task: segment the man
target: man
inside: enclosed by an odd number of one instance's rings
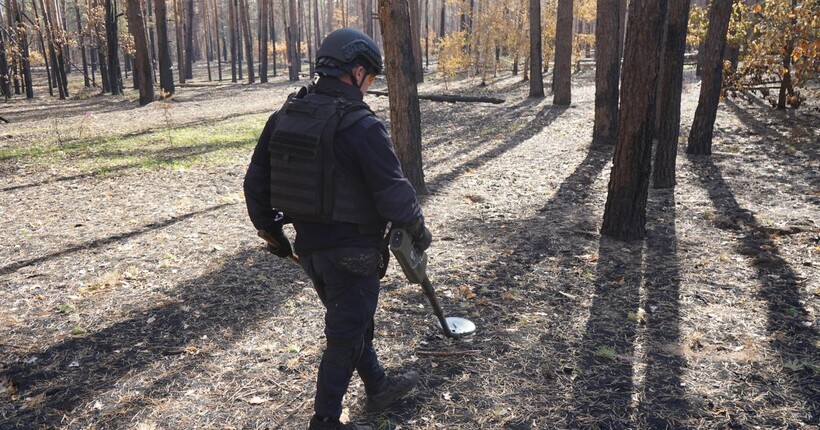
[[[318,82],[290,96],[285,104],[270,117],[259,139],[245,178],[244,187],[248,211],[253,224],[269,244],[267,249],[281,258],[293,258],[291,246],[282,229],[283,223],[292,222],[296,233],[294,247],[325,308],[326,345],[318,372],[314,411],[309,430],[328,429],[372,430],[371,426],[341,423],[342,402],[354,370],[358,372],[366,390],[368,411],[383,410],[393,401],[409,392],[418,382],[419,376],[414,370],[399,376],[386,376],[373,347],[374,321],[381,279],[387,266],[388,250],[382,245],[387,223],[405,228],[414,239],[416,247],[424,251],[433,239],[427,228],[413,188],[404,176],[385,127],[362,100],[371,83],[382,70],[381,51],[369,36],[354,29],[340,29],[327,36],[317,52]]]

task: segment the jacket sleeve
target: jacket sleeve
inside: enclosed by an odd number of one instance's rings
[[[270,230],[277,224],[276,219],[278,212],[271,206],[270,173],[270,156],[268,146],[275,122],[276,112],[269,118],[258,140],[244,179],[243,187],[248,214],[256,230]]]
[[[383,124],[375,116],[359,122],[365,127],[364,137],[356,146],[357,158],[367,185],[371,192],[380,216],[387,220],[397,224],[409,224],[423,217],[421,208],[417,200],[415,189],[405,177],[391,141]]]

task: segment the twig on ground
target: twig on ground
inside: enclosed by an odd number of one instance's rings
[[[443,357],[465,355],[473,355],[478,354],[482,351],[478,350],[473,350],[451,351],[425,351],[416,351],[416,354],[420,356]]]

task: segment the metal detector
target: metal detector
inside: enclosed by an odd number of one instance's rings
[[[399,263],[407,279],[412,283],[420,284],[425,295],[433,308],[434,312],[445,335],[450,338],[457,339],[472,334],[476,328],[472,322],[464,318],[454,317],[445,317],[432,285],[426,273],[427,257],[426,253],[418,250],[414,247],[410,236],[403,228],[393,228],[390,234],[389,248]]]

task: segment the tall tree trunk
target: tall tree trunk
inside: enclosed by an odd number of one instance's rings
[[[211,66],[211,62],[213,58],[212,47],[212,43],[210,21],[210,10],[208,6],[207,0],[202,0],[201,7],[203,22],[203,35],[205,40],[206,50],[205,54],[208,78],[209,82],[213,80]]]
[[[553,78],[552,89],[554,93],[553,105],[571,105],[571,68],[572,46],[573,0],[558,0],[556,28],[555,57],[553,72]]]
[[[307,19],[305,16],[305,7],[300,7],[300,20],[303,24],[304,28],[303,28],[305,36],[308,54],[309,74],[310,79],[312,80],[314,76],[315,70],[314,71],[315,65],[314,64],[315,58],[312,41],[312,32],[310,31],[310,27],[312,8],[311,2],[307,0]]]
[[[253,49],[251,28],[249,16],[249,9],[247,0],[239,0],[240,4],[240,15],[242,23],[245,47],[244,51],[247,62],[248,70],[248,83],[251,84],[255,83],[255,74],[253,60]]]
[[[235,0],[228,0],[229,10],[229,24],[230,54],[231,70],[233,83],[237,83],[237,44],[236,31],[237,33],[236,24],[236,14]]]
[[[687,153],[699,155],[711,155],[711,148],[714,123],[720,98],[722,79],[723,57],[732,8],[733,0],[713,0],[709,15],[709,23],[704,48],[704,54],[702,64],[702,79],[699,99],[688,140]]]
[[[658,140],[653,171],[653,186],[657,189],[670,188],[675,186],[675,170],[677,150],[680,128],[680,109],[685,45],[688,26],[690,0],[678,0],[669,2],[664,43],[665,48],[660,77],[660,91],[658,95],[658,115],[659,119],[657,131]]]
[[[270,39],[272,43],[272,57],[273,75],[274,77],[278,76],[277,63],[277,59],[276,40],[277,42],[276,33],[276,22],[275,5],[274,0],[270,0]],[[284,14],[284,10],[282,13]]]
[[[794,96],[794,91],[791,76],[791,63],[795,45],[794,37],[789,37],[789,38],[783,51],[782,64],[782,77],[777,106],[778,111],[786,108],[787,100],[787,96]],[[797,4],[797,0],[791,0],[791,5],[793,11]],[[792,27],[796,25],[796,19],[792,18],[791,23]]]
[[[412,48],[412,38],[410,34],[409,13],[406,0],[378,0],[378,6],[380,25],[385,47],[385,59],[390,106],[391,132],[397,154],[405,174],[418,193],[426,194],[422,163],[421,146],[420,111]]]
[[[126,16],[130,31],[134,39],[134,47],[136,52],[134,73],[138,76],[139,86],[139,102],[140,106],[152,103],[154,96],[152,70],[149,49],[144,25],[142,9],[140,4],[140,0],[126,0]]]
[[[218,11],[218,0],[213,0],[213,12],[214,30],[216,46],[216,55],[217,63],[218,79],[221,83],[222,79],[222,52],[220,45],[220,28],[219,19],[220,15]]]
[[[167,11],[166,0],[154,0],[156,22],[158,61],[160,84],[161,91],[168,95],[174,94],[175,90],[172,68],[167,26]]]
[[[417,83],[421,83],[424,81],[423,66],[423,62],[421,50],[420,31],[420,13],[418,0],[408,0],[409,6],[410,24],[411,32],[412,50],[414,57],[414,63],[416,70],[415,76],[416,74]]]
[[[601,234],[620,240],[631,240],[642,239],[645,235],[646,207],[649,182],[658,69],[664,18],[666,11],[666,0],[631,0],[629,7],[629,18],[621,91],[621,101],[617,143],[615,149]]]
[[[9,74],[9,66],[6,54],[6,36],[5,32],[0,32],[0,92],[7,101],[11,96],[11,89],[10,82],[8,78]],[[0,24],[2,24],[3,14],[1,9],[0,12]]]
[[[18,46],[20,50],[20,68],[22,69],[24,89],[26,94],[26,98],[30,99],[34,98],[30,61],[29,58],[29,46],[28,35],[22,18],[22,14],[18,0],[11,0],[12,2],[14,13],[14,20],[16,24]]]
[[[440,20],[439,23],[439,32],[438,34],[439,38],[443,38],[445,35],[446,12],[446,2],[445,0],[441,0]]]
[[[617,137],[618,111],[618,90],[620,74],[620,44],[617,36],[620,32],[619,11],[621,0],[598,0],[597,5],[595,39],[596,79],[595,109],[592,144],[601,145],[614,145]]]
[[[542,70],[543,65],[542,48],[541,11],[541,4],[540,0],[529,0],[529,11],[530,59],[530,72],[531,78],[529,82],[529,97],[541,98],[545,96],[544,90]]]
[[[119,57],[118,27],[117,20],[117,4],[116,0],[105,0],[106,19],[105,19],[108,68],[109,78],[112,95],[119,95],[123,94],[123,85]]]
[[[54,16],[53,9],[54,7],[51,3],[44,0],[40,0],[42,15],[42,25],[46,31],[46,37],[48,41],[48,50],[51,66],[52,75],[49,83],[58,89],[59,98],[63,101],[66,97],[65,86],[63,85],[62,78],[58,65],[60,61],[57,54],[57,50],[55,32],[57,29],[54,23]]]
[[[146,28],[146,32],[149,38],[149,48],[151,57],[153,81],[158,82],[157,78],[158,66],[158,60],[156,46],[156,39],[155,28],[151,24],[154,20],[153,4],[151,0],[144,0],[147,13],[147,19],[144,20]]]
[[[83,26],[82,15],[79,6],[78,0],[74,0],[77,28],[77,32],[79,39],[79,48],[81,52],[82,63],[84,79],[84,85],[87,89],[91,87],[88,66],[87,50]]]
[[[38,8],[38,1],[32,1],[31,5],[32,7],[41,49],[41,53],[46,71],[46,74],[48,82],[48,89],[50,97],[54,95],[53,89],[57,86],[55,82],[56,78],[52,72],[53,59],[54,55],[50,34],[50,28],[47,24],[47,19],[44,12],[42,20]],[[39,0],[40,7],[44,9],[43,0]],[[48,46],[46,43],[46,37],[49,41]]]
[[[333,27],[333,17],[335,8],[334,4],[334,0],[327,0],[326,11],[326,20],[325,31],[324,35],[325,37],[334,30]]]
[[[185,44],[185,54],[184,71],[186,80],[193,78],[192,73],[194,50],[194,0],[179,0],[186,2],[180,4],[183,8],[185,16],[185,23],[183,27]]]
[[[176,38],[177,64],[179,83],[186,83],[184,43],[184,21],[183,16],[184,12],[182,6],[182,0],[172,0],[174,3],[174,18]]]
[[[268,82],[268,20],[268,7],[270,3],[269,0],[260,0],[258,3],[258,24],[259,56],[259,74],[260,82],[264,83]]]
[[[55,3],[48,2],[49,6],[48,11],[49,21],[51,24],[53,41],[55,52],[55,73],[59,87],[61,100],[69,97],[67,72],[66,67],[68,63],[67,49],[66,45],[62,42],[63,38],[56,35],[66,33],[65,27],[64,14],[64,1],[61,1],[60,7]]]
[[[289,6],[288,8],[289,16],[287,24],[287,38],[289,66],[289,81],[298,81],[301,68],[301,56],[300,49],[298,45],[298,31],[297,8],[296,0],[289,0]]]

